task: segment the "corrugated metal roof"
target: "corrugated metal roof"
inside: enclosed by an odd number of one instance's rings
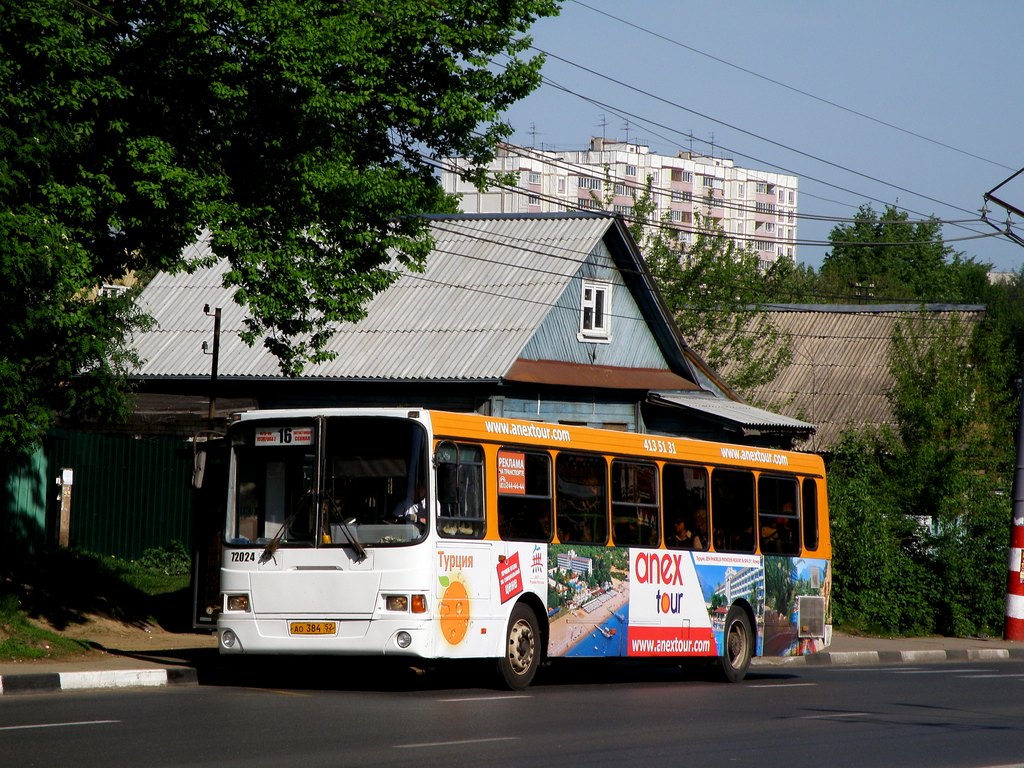
[[[893,382],[888,363],[890,341],[897,322],[913,313],[926,313],[936,321],[937,332],[944,333],[947,322],[954,313],[964,320],[964,331],[968,334],[985,313],[981,305],[958,305],[802,306],[787,307],[779,304],[767,312],[771,323],[793,341],[793,361],[769,384],[754,390],[749,396],[752,401],[764,403],[784,414],[805,419],[817,425],[817,432],[808,448],[818,451],[829,451],[845,428],[892,424],[893,416],[887,397]],[[727,380],[729,373],[727,366],[722,373]]]
[[[815,426],[798,419],[770,412],[759,408],[707,393],[659,391],[652,393],[652,402],[663,401],[674,405],[699,411],[713,417],[734,423],[745,429],[764,431],[782,430],[813,433]]]
[[[530,216],[429,216],[435,247],[423,273],[404,272],[392,287],[371,299],[365,320],[340,325],[327,347],[338,355],[332,361],[305,367],[303,378],[366,380],[497,380],[509,369],[559,295],[613,223],[610,218],[588,214]],[[247,313],[232,300],[232,291],[221,286],[228,264],[223,260],[190,274],[158,274],[143,291],[139,303],[156,321],[154,329],[136,336],[135,346],[144,364],[136,370],[137,377],[202,377],[210,374],[211,360],[202,350],[203,341],[212,342],[213,320],[203,314],[204,304],[222,309],[218,376],[225,377],[280,377],[277,359],[262,347],[248,348],[239,337]],[[191,258],[211,256],[209,243],[202,240],[185,253]]]

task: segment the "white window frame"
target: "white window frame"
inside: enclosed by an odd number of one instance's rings
[[[580,342],[603,343],[609,343],[611,339],[611,302],[612,284],[591,280],[583,280],[581,287],[580,315],[579,330],[577,337]]]

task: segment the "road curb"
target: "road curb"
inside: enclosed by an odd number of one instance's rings
[[[196,670],[191,668],[108,670],[55,673],[0,675],[0,695],[35,693],[53,693],[67,691],[115,688],[154,687],[188,685],[198,685],[198,676]]]
[[[797,664],[843,666],[886,664],[931,663],[950,661],[994,661],[1014,659],[1024,659],[1024,648],[980,648],[976,649],[944,649],[849,651],[835,651],[821,652],[799,657],[771,659],[762,657],[754,660],[761,665],[784,664]]]

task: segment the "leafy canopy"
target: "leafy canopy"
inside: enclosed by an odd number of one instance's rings
[[[649,177],[646,187],[634,199],[631,232],[643,252],[645,261],[686,342],[699,353],[713,370],[722,371],[730,387],[745,393],[772,380],[792,358],[791,344],[769,321],[763,304],[776,299],[780,292],[792,290],[801,283],[800,271],[790,259],[781,258],[764,270],[755,251],[741,246],[726,234],[715,220],[695,212],[691,243],[687,245],[680,241],[681,230],[670,219],[669,211],[659,223],[653,219],[656,211]]]
[[[866,300],[889,301],[918,301],[960,303],[977,301],[987,294],[987,274],[990,266],[965,257],[943,242],[941,222],[934,219],[912,222],[907,213],[888,206],[880,216],[870,205],[862,205],[851,223],[835,226],[828,237],[833,249],[824,257],[819,274],[819,291],[823,296],[844,297],[852,294]]]
[[[891,633],[938,632],[958,635],[997,632],[1002,624],[1005,591],[1007,526],[1011,519],[1008,493],[1014,460],[1013,429],[1015,398],[1006,385],[1005,357],[985,323],[970,332],[956,316],[930,318],[923,315],[901,321],[890,340],[889,366],[894,382],[889,395],[895,421],[893,430],[845,434],[830,463],[829,493],[835,564],[835,611],[839,622]]]
[[[501,113],[539,84],[539,58],[521,58],[533,20],[557,13],[557,0],[130,0],[75,3],[65,0],[6,1],[0,15],[0,282],[10,300],[0,312],[0,448],[9,449],[36,441],[59,413],[108,417],[124,407],[120,378],[132,360],[127,336],[141,321],[129,301],[95,302],[88,293],[101,283],[130,274],[182,268],[181,251],[207,228],[214,251],[231,262],[225,280],[247,311],[247,341],[264,343],[279,359],[283,373],[296,374],[305,362],[325,359],[324,345],[336,322],[359,319],[366,301],[397,278],[389,266],[389,250],[407,267],[421,266],[430,246],[421,213],[454,210],[435,177],[431,159],[458,154],[470,159],[472,179],[481,181],[494,144],[512,133]]]

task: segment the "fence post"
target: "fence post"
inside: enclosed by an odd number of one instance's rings
[[[70,525],[71,505],[74,471],[70,468],[63,468],[57,481],[61,488],[60,497],[60,515],[58,537],[58,543],[61,548],[68,548],[70,539]]]

